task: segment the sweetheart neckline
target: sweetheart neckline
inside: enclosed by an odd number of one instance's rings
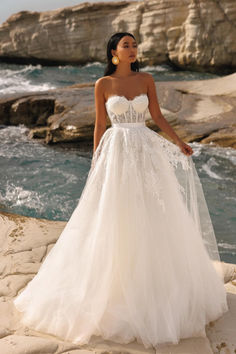
[[[115,95],[109,96],[106,102],[104,103],[107,104],[109,100],[110,99],[113,97],[122,97],[126,99],[127,101],[131,102],[135,100],[137,98],[143,96],[147,96],[147,94],[145,93],[141,93],[143,94],[140,94],[136,96],[132,99],[128,99],[123,95]]]

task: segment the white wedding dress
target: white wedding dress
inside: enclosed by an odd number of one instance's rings
[[[42,264],[37,274],[13,300],[16,307],[22,314],[21,320],[26,326],[78,344],[87,344],[93,334],[115,342],[126,343],[136,340],[147,348],[165,343],[177,344],[181,338],[206,335],[205,326],[209,321],[215,320],[228,310],[220,260],[214,232],[199,178],[191,156],[184,155],[178,146],[164,138],[145,125],[145,114],[148,109],[148,95],[142,94],[129,101],[125,96],[112,95],[105,104],[112,126],[105,131],[93,156],[89,173],[78,204],[64,230]]]

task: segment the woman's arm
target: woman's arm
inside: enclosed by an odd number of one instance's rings
[[[103,77],[98,79],[95,83],[95,89],[94,93],[95,97],[95,105],[96,115],[94,133],[94,142],[93,151],[94,153],[99,143],[102,136],[106,129],[106,120],[107,114],[105,106],[105,96],[104,98],[105,81]]]
[[[154,80],[152,76],[152,75],[147,73],[148,81],[148,90],[149,106],[149,110],[152,117],[152,118],[159,128],[164,132],[172,139],[173,139],[174,143],[180,147],[181,151],[187,155],[191,155],[193,152],[192,148],[181,140],[167,121],[162,114],[159,106],[156,89]]]

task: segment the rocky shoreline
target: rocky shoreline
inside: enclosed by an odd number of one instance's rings
[[[203,354],[218,353],[222,348],[226,352],[233,353],[236,348],[236,339],[235,335],[236,321],[236,265],[223,262],[224,276],[225,287],[227,291],[227,299],[230,310],[217,320],[209,323],[206,327],[207,337],[182,339],[178,345],[174,346],[167,346],[157,351],[145,348],[139,344],[135,342],[124,345],[120,345],[110,341],[106,341],[99,337],[93,337],[90,344],[82,346],[76,345],[69,342],[63,341],[55,337],[35,331],[24,326],[20,322],[20,313],[16,310],[12,301],[15,297],[37,273],[44,259],[57,240],[65,225],[65,222],[31,218],[13,214],[5,213],[0,213],[0,225],[1,229],[0,240],[1,244],[0,251],[0,274],[1,278],[0,289],[0,353],[9,354],[35,353],[66,354],[114,353],[131,353],[129,354],[147,353],[162,354],[170,351],[174,354],[181,354],[185,353],[192,354]]]
[[[226,74],[234,72],[236,65],[235,45],[236,29],[235,25],[236,15],[236,3],[231,0],[218,1],[206,0],[190,1],[192,0],[172,1],[141,0],[137,1],[99,2],[95,3],[84,2],[75,6],[57,9],[52,11],[38,12],[22,11],[11,16],[0,26],[0,60],[11,63],[52,65],[73,64],[83,64],[96,61],[106,62],[106,44],[111,35],[115,32],[126,31],[133,33],[138,41],[139,49],[139,60],[142,65],[156,65],[166,63],[175,67],[198,71],[219,72]]]
[[[163,114],[184,142],[192,142],[196,141],[206,144],[210,143],[219,146],[236,148],[236,73],[224,77],[213,79],[189,81],[155,82],[160,105]],[[94,83],[86,83],[40,92],[17,94],[0,99],[0,126],[23,124],[30,128],[30,137],[48,144],[63,143],[76,143],[79,147],[86,146],[91,147],[93,143],[93,136],[95,117],[94,90]],[[146,125],[168,139],[170,138],[158,128],[148,112],[146,119]],[[107,128],[112,124],[107,116]]]

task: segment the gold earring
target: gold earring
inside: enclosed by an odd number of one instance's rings
[[[118,56],[113,56],[112,58],[112,62],[115,66],[116,65],[119,63],[119,59]]]

